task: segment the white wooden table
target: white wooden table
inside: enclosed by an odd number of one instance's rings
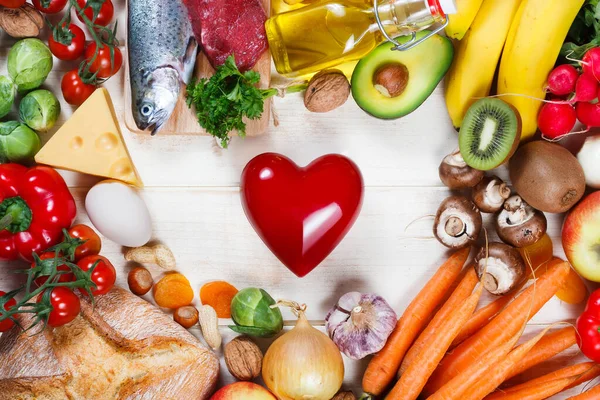
[[[195,304],[199,304],[198,293],[202,283],[213,280],[227,280],[239,289],[251,286],[264,288],[276,298],[285,298],[308,304],[308,319],[320,320],[341,295],[349,291],[374,292],[384,297],[400,314],[446,256],[446,250],[432,237],[432,219],[424,219],[406,228],[413,220],[435,213],[440,201],[450,193],[439,181],[437,168],[442,158],[457,146],[457,136],[446,113],[442,87],[438,88],[422,107],[407,117],[394,121],[382,121],[368,116],[351,99],[341,108],[326,114],[314,114],[305,110],[299,93],[274,100],[281,125],[271,128],[263,137],[242,140],[234,137],[228,150],[220,150],[212,137],[145,136],[129,133],[124,124],[124,74],[124,68],[105,85],[111,94],[130,153],[146,186],[141,192],[153,216],[154,230],[153,239],[167,244],[176,254],[179,270],[189,278],[196,292]],[[283,153],[302,166],[326,153],[341,153],[353,159],[361,169],[365,183],[365,196],[361,215],[345,239],[325,261],[305,278],[299,279],[285,268],[269,251],[252,229],[242,210],[238,186],[243,167],[254,156],[267,151]],[[533,320],[532,324],[546,324],[558,321],[573,321],[582,308],[565,305],[555,298],[549,302]],[[77,202],[78,222],[89,223],[83,205],[85,194],[96,178],[65,172],[65,177]],[[53,90],[63,107],[58,126],[72,114],[73,108],[62,101],[60,82],[62,75],[77,65],[56,61],[55,66],[43,87]],[[118,272],[118,284],[125,286],[130,266],[125,263],[120,246],[104,239],[102,254],[111,259]],[[345,387],[360,395],[360,382],[366,362],[346,361]],[[7,272],[24,266],[18,262],[0,266],[0,289],[6,290],[16,285],[15,276]],[[555,243],[555,254],[564,257],[560,243],[561,216],[549,216],[549,233]],[[6,53],[14,41],[0,31],[0,74],[6,74]],[[114,2],[119,14],[119,38],[124,36],[126,21],[123,0]],[[225,342],[236,335],[225,327],[228,321],[222,320]],[[574,348],[561,357],[562,361],[578,356]],[[231,378],[223,366],[221,381],[230,383]],[[160,269],[151,269],[156,279],[161,275]],[[503,178],[507,178],[506,169],[496,171]],[[45,142],[55,130],[41,135]],[[292,320],[291,312],[284,316]]]

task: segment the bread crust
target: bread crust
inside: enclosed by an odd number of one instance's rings
[[[37,335],[14,328],[0,337],[0,399],[45,399],[52,400],[75,399],[132,399],[207,399],[214,390],[218,376],[219,364],[217,357],[190,333],[153,305],[121,288],[116,287],[106,295],[96,297],[95,309],[87,298],[82,298],[82,312],[72,323],[58,328],[49,328]],[[25,326],[32,321],[30,316],[19,317]]]

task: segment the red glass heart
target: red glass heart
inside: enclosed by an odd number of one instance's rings
[[[254,158],[246,165],[241,178],[241,197],[243,208],[250,222],[263,241],[282,263],[299,277],[305,276],[326,258],[341,241],[354,223],[360,211],[363,195],[363,182],[361,173],[355,163],[341,155],[331,154],[320,157],[305,167],[299,167],[285,156],[274,153],[264,153]]]

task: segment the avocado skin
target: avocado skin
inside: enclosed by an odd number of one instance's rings
[[[454,49],[452,41],[437,34],[412,49],[407,51],[395,51],[391,50],[394,45],[388,42],[381,44],[362,59],[358,63],[354,70],[351,80],[353,98],[362,109],[373,116],[382,119],[396,119],[408,115],[419,107],[432,93],[448,71],[451,65],[454,55]],[[404,92],[398,96],[393,98],[386,97],[374,87],[373,78],[376,71],[381,67],[390,63],[401,63],[407,67],[409,72],[409,82]],[[417,34],[417,39],[421,38],[430,33],[429,31],[422,31]],[[409,37],[401,37],[396,39],[401,43],[408,41]]]

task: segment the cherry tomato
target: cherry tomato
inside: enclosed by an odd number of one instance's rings
[[[68,29],[73,35],[70,45],[65,45],[56,41],[52,35],[49,36],[48,43],[49,47],[53,55],[62,60],[70,61],[75,60],[83,54],[85,47],[85,35],[82,29],[76,25],[70,23]]]
[[[18,8],[25,4],[25,0],[0,0],[0,6],[2,6],[8,8]]]
[[[91,255],[78,260],[77,265],[84,271],[89,271],[96,262],[98,262],[92,273],[92,280],[97,286],[91,290],[93,295],[102,295],[108,293],[114,285],[116,281],[116,270],[109,260],[105,257],[97,255]],[[85,290],[80,289],[81,292],[87,294]]]
[[[61,274],[57,282],[69,282],[74,280],[74,276],[71,272],[67,274]],[[45,252],[39,256],[41,260],[51,259],[55,257],[55,252]],[[35,283],[39,286],[43,285],[47,281],[48,277],[40,277],[35,280]],[[57,267],[57,270],[62,271],[70,271],[70,269],[67,265],[63,264]],[[31,268],[35,268],[35,262],[31,263]]]
[[[96,25],[107,26],[113,18],[114,12],[114,7],[111,0],[105,0],[100,9],[95,21],[93,21],[93,11],[91,7],[86,8],[84,12],[85,16]],[[83,9],[86,6],[87,2],[86,0],[77,0],[79,7]],[[77,17],[83,22],[82,18],[77,12]]]
[[[105,45],[101,48],[100,48],[96,57],[91,64],[89,69],[91,73],[96,73],[98,70],[97,78],[109,78],[118,72],[122,65],[123,59],[121,51],[116,47],[114,47],[114,57],[112,67],[111,66],[110,48]],[[91,62],[97,47],[95,42],[91,42],[85,49],[85,59]]]
[[[75,252],[75,260],[78,261],[87,256],[99,254],[101,249],[101,240],[97,233],[93,229],[86,225],[82,224],[78,224],[71,227],[68,232],[71,237],[78,238],[85,241],[82,245],[78,246]]]
[[[51,289],[50,298],[50,303],[52,307],[52,310],[49,315],[48,321],[48,325],[52,327],[58,327],[66,324],[74,320],[79,315],[81,307],[80,300],[71,289],[64,287],[56,287]],[[38,298],[38,303],[42,301],[43,295]]]
[[[9,330],[14,326],[14,322],[9,319],[5,319],[7,320],[0,321],[0,332],[5,332]],[[15,306],[16,306],[16,300],[13,298],[6,302],[7,303],[3,306],[5,310],[9,310]],[[2,291],[0,291],[0,296],[4,296],[6,293]]]
[[[61,88],[65,101],[69,104],[79,106],[95,91],[96,87],[93,85],[84,83],[79,76],[77,68],[66,73],[63,77],[61,83]]]
[[[41,12],[48,14],[54,14],[59,12],[63,10],[69,0],[50,0],[47,7],[43,7],[42,0],[32,0],[34,7]]]

